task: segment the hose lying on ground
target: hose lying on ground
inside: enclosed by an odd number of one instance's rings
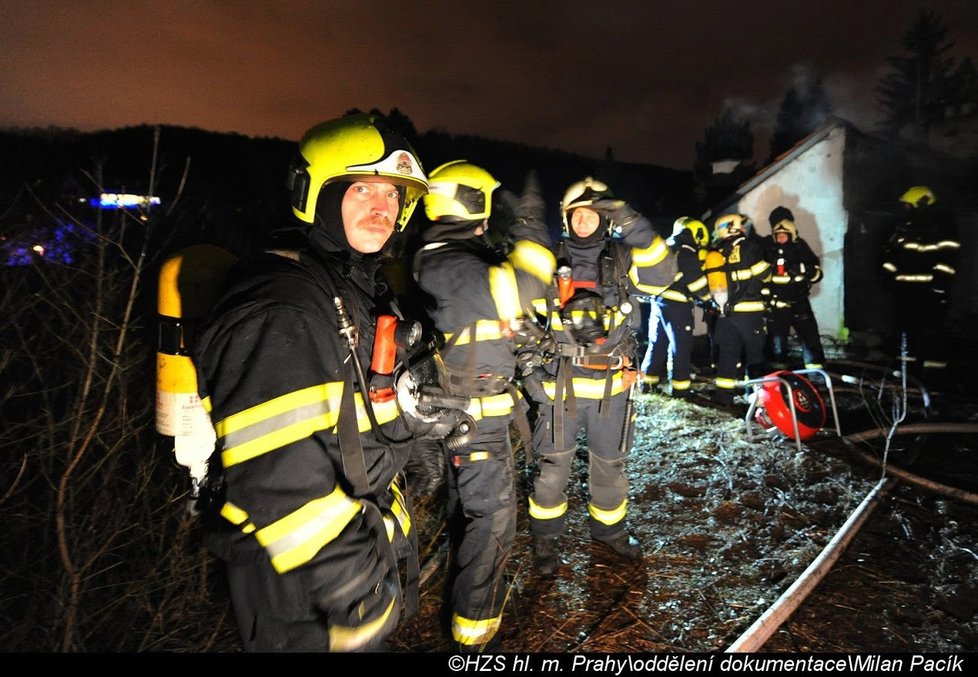
[[[978,505],[978,494],[941,484],[887,464],[885,469],[892,477],[883,477],[865,498],[819,555],[802,574],[757,621],[752,624],[725,652],[729,653],[757,651],[798,607],[825,576],[854,537],[883,497],[900,479],[930,491],[936,492]],[[952,433],[978,433],[978,425],[963,423],[929,423],[903,426],[895,430],[892,434]],[[855,447],[857,443],[887,435],[887,431],[874,429],[846,436],[842,438],[850,449],[866,461],[878,466],[883,462]]]
[[[886,472],[902,480],[926,490],[946,495],[978,506],[978,494],[933,481],[890,464],[886,464]],[[893,434],[962,433],[978,433],[978,424],[962,423],[922,423],[898,427]],[[881,467],[883,461],[857,448],[856,443],[883,436],[884,432],[878,429],[873,429],[845,436],[843,440],[854,454],[869,464]]]

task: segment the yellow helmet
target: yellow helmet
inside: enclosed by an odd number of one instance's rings
[[[431,221],[437,221],[446,217],[461,221],[480,221],[490,217],[492,192],[501,185],[489,172],[464,160],[456,160],[442,165],[432,171],[429,176],[428,194],[423,198],[426,215]]]
[[[691,217],[680,217],[674,222],[673,226],[672,237],[675,238],[684,230],[690,231],[693,241],[699,248],[703,248],[708,245],[710,238],[709,230],[704,223]]]
[[[613,198],[610,188],[604,183],[591,177],[586,178],[573,184],[566,190],[560,205],[563,223],[564,233],[569,232],[569,224],[568,215],[574,208],[591,206],[597,200]]]
[[[775,235],[779,233],[785,233],[789,235],[789,240],[793,242],[797,240],[797,227],[794,222],[788,219],[783,219],[772,225],[772,235]]]
[[[936,203],[936,197],[932,190],[926,186],[912,186],[898,199],[903,203],[913,208],[928,206]]]
[[[397,220],[399,231],[406,225],[418,201],[428,191],[428,182],[415,151],[402,136],[388,127],[380,117],[364,113],[358,113],[316,125],[305,133],[299,145],[299,156],[290,170],[288,185],[291,191],[293,212],[297,218],[306,223],[313,223],[320,192],[325,185],[338,181],[355,181],[363,177],[383,177],[393,184],[404,188],[400,213]]]
[[[717,240],[722,240],[737,236],[746,235],[753,226],[751,219],[747,215],[736,213],[719,216],[716,220],[715,225],[715,232]]]

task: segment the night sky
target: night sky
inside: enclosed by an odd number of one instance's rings
[[[767,136],[789,82],[816,73],[822,77],[837,114],[869,132],[878,119],[873,86],[889,69],[884,58],[904,53],[899,41],[921,8],[933,9],[949,28],[955,56],[978,60],[978,3],[973,0],[630,0],[599,2],[544,0],[501,1],[193,0],[6,0],[0,4],[0,126],[58,126],[89,130],[153,123],[198,127],[207,130],[296,139],[312,124],[356,108],[401,109],[422,132],[432,129],[562,149],[599,158],[610,145],[617,159],[690,169],[696,143],[728,101],[748,112],[758,139],[758,156],[767,156]]]

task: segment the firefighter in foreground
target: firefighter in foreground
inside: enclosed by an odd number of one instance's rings
[[[405,225],[428,183],[417,156],[405,140],[373,116],[359,114],[316,125],[303,136],[290,176],[292,210],[307,238],[306,248],[287,255],[268,253],[244,259],[230,272],[225,292],[199,336],[194,353],[200,392],[217,432],[217,468],[223,474],[224,502],[219,512],[227,528],[213,531],[209,545],[227,562],[230,591],[244,647],[250,651],[380,651],[401,617],[407,584],[417,577],[416,541],[400,475],[410,449],[410,433],[440,435],[460,417],[460,409],[422,410],[412,389],[395,396],[390,388],[374,401],[364,380],[380,316],[397,317],[384,284],[376,274],[393,233]]]
[[[768,319],[768,328],[771,358],[778,368],[786,368],[788,361],[790,331],[794,329],[802,347],[803,362],[806,369],[815,369],[824,367],[825,358],[817,323],[809,298],[811,287],[822,279],[823,275],[819,259],[805,240],[799,236],[793,213],[783,206],[777,206],[770,214],[771,235],[764,240],[766,260],[772,265],[770,284],[770,305]]]
[[[946,353],[942,331],[946,318],[949,294],[953,285],[960,246],[956,224],[948,214],[938,208],[936,194],[928,186],[913,186],[899,198],[904,213],[886,244],[883,253],[883,272],[894,296],[895,330],[892,342],[898,350],[901,333],[906,336],[908,353],[913,360],[910,368],[919,376],[941,374],[946,367]]]
[[[569,187],[560,205],[563,219],[563,236],[556,248],[557,269],[556,292],[538,302],[538,312],[548,317],[560,348],[559,355],[523,383],[539,404],[532,440],[539,459],[539,469],[528,504],[536,568],[546,577],[555,574],[560,565],[558,539],[563,529],[568,505],[566,489],[577,448],[578,431],[585,430],[588,453],[589,527],[591,537],[628,560],[637,561],[642,558],[642,546],[626,527],[629,482],[624,469],[632,441],[633,423],[631,396],[637,376],[635,331],[641,319],[635,294],[658,294],[676,277],[676,262],[663,238],[656,234],[650,222],[621,200],[615,200],[604,183],[589,177]]]
[[[684,398],[689,396],[691,384],[691,362],[693,346],[693,303],[706,304],[710,298],[707,280],[702,267],[710,237],[709,229],[700,221],[686,216],[674,221],[673,232],[666,242],[675,254],[679,271],[675,280],[659,295],[652,297],[648,336],[648,347],[642,362],[643,392],[655,392],[666,374],[668,358],[672,357],[672,370],[670,382],[670,392],[673,397]]]
[[[766,337],[765,314],[771,265],[765,260],[763,251],[756,238],[750,237],[751,221],[747,215],[736,213],[719,216],[715,222],[715,251],[708,253],[705,267],[712,297],[718,313],[714,334],[717,350],[717,370],[713,400],[720,406],[733,407],[738,380],[760,378],[769,372],[765,354]]]
[[[448,448],[448,515],[454,552],[450,593],[452,637],[461,651],[497,651],[498,635],[507,591],[503,573],[515,537],[517,509],[513,453],[509,429],[521,398],[513,382],[516,376],[516,349],[526,311],[552,279],[554,262],[543,214],[543,200],[532,185],[522,199],[521,218],[508,229],[513,245],[508,253],[494,247],[488,236],[493,191],[501,185],[487,170],[461,159],[441,166],[430,173],[429,193],[424,199],[425,212],[430,222],[422,233],[423,245],[414,258],[414,273],[420,287],[435,301],[429,313],[437,329],[445,335],[443,352],[452,392],[472,398],[469,413],[478,425],[476,437]]]

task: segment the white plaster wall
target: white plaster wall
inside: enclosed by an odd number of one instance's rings
[[[739,203],[738,210],[751,217],[759,234],[765,236],[770,234],[769,214],[777,205],[785,206],[793,212],[800,237],[805,239],[819,258],[824,272],[824,279],[812,288],[811,300],[821,334],[843,339],[844,325],[843,247],[847,224],[847,214],[843,207],[843,153],[845,145],[845,130],[841,127],[832,130],[827,136],[747,193]]]

